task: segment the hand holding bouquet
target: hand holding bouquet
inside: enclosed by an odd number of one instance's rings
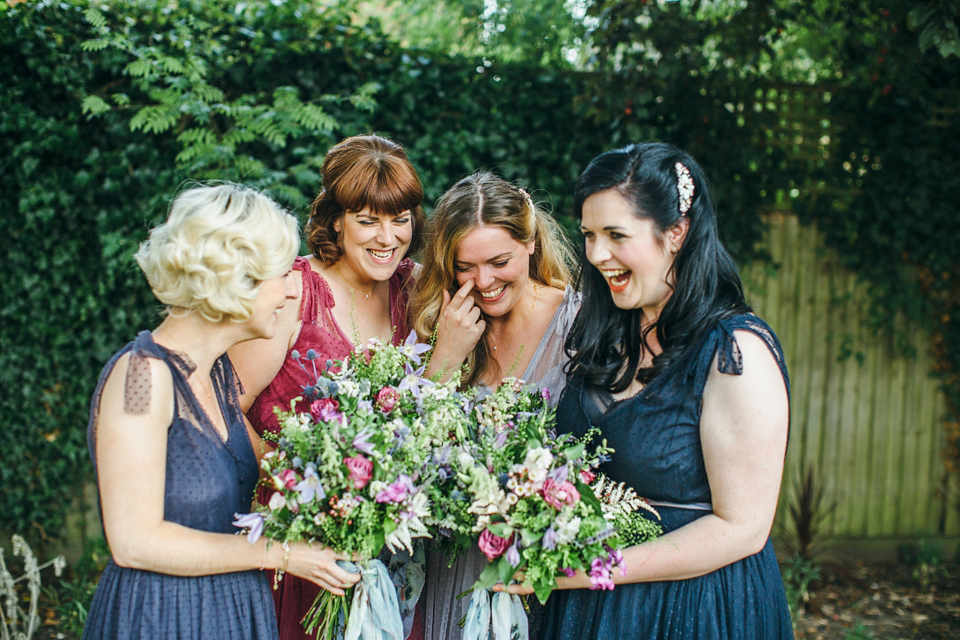
[[[265,509],[237,523],[249,526],[252,518],[261,520],[252,526],[277,541],[315,541],[354,558],[365,576],[355,589],[349,614],[344,599],[323,590],[303,621],[308,633],[320,629],[325,637],[333,637],[342,619],[346,619],[345,638],[356,637],[371,617],[387,617],[381,622],[399,637],[399,609],[394,588],[377,557],[384,545],[394,553],[403,549],[413,554],[413,539],[430,536],[424,520],[430,513],[429,495],[438,473],[430,463],[430,452],[447,432],[441,432],[436,416],[464,414],[453,385],[437,385],[421,378],[420,357],[430,346],[417,343],[413,333],[402,346],[384,345],[375,340],[355,350],[347,360],[317,376],[315,383],[304,388],[304,398],[312,400],[308,413],[291,410],[277,410],[281,427],[276,450],[265,455],[261,463],[274,492]],[[304,356],[291,354],[304,368],[316,366],[316,355],[311,351]]]

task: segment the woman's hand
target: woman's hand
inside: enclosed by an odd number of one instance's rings
[[[337,560],[350,560],[346,555],[339,554],[328,548],[298,542],[289,544],[289,548],[286,571],[291,574],[310,581],[338,596],[345,596],[345,589],[352,587],[361,579],[361,573],[352,573],[344,569],[337,564]],[[275,544],[274,549],[280,549],[279,545]]]
[[[556,590],[569,589],[589,588],[591,585],[590,580],[586,573],[578,569],[572,577],[562,576],[556,578]],[[495,592],[505,592],[517,595],[528,595],[534,593],[533,587],[520,584],[524,578],[521,573],[514,576],[515,583],[508,585],[504,585],[500,583],[495,584],[491,589]]]
[[[485,322],[480,311],[470,293],[474,286],[474,280],[469,280],[451,297],[448,291],[444,290],[442,303],[438,322],[436,343],[425,376],[431,377],[439,372],[442,380],[448,380],[466,359],[483,335],[485,328]]]

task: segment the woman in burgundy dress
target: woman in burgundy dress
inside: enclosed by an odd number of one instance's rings
[[[289,408],[292,399],[303,394],[302,387],[314,381],[312,367],[309,374],[289,355],[295,350],[304,355],[313,350],[319,373],[328,361],[344,359],[355,346],[376,337],[384,342],[401,343],[410,330],[407,315],[408,292],[412,283],[413,261],[406,256],[419,248],[424,220],[421,182],[401,145],[374,135],[350,137],[329,150],[322,165],[323,187],[313,202],[306,231],[310,255],[297,258],[293,268],[299,272],[296,297],[281,310],[275,337],[241,344],[229,352],[245,390],[240,400],[249,421],[259,434],[280,431],[274,407]],[[274,594],[281,640],[307,639],[300,622],[320,590],[315,584],[286,576]],[[416,620],[408,637],[417,640],[423,635]],[[309,410],[304,402],[296,410]],[[338,596],[343,591],[329,589]]]

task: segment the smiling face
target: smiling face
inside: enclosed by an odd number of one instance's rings
[[[344,214],[338,222],[341,246],[343,254],[339,262],[339,268],[346,268],[353,272],[359,282],[386,281],[393,275],[404,256],[411,242],[413,231],[410,211],[394,215],[372,213],[368,207],[358,212]]]
[[[298,291],[292,270],[283,275],[267,279],[261,282],[255,299],[249,324],[257,337],[269,339],[274,336],[276,329],[279,312],[289,300],[294,298],[298,295]]]
[[[636,215],[633,205],[612,188],[592,194],[584,200],[580,227],[584,237],[587,260],[602,274],[610,289],[614,304],[620,309],[642,309],[648,320],[655,320],[672,294],[673,275],[672,270],[676,253],[682,245],[687,229],[686,218],[681,218],[681,224],[658,234],[654,220]]]
[[[506,315],[516,306],[527,290],[529,281],[529,258],[535,247],[535,242],[524,244],[516,240],[502,227],[480,226],[470,231],[459,243],[454,258],[454,269],[458,287],[471,280],[475,283],[471,293],[484,315],[496,317]]]

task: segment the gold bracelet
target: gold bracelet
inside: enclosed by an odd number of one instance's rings
[[[281,548],[284,550],[282,567],[275,569],[273,590],[277,590],[284,573],[287,569],[289,561],[289,554],[290,550],[288,542],[284,541]]]

